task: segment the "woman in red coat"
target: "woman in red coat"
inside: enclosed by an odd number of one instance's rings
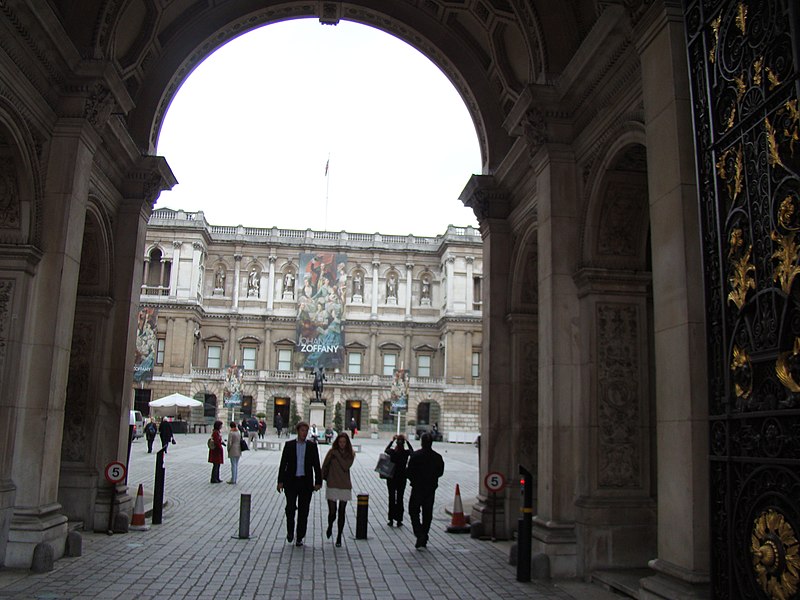
[[[214,447],[209,449],[208,463],[212,463],[212,470],[210,483],[221,483],[221,480],[219,476],[220,470],[220,466],[224,461],[223,447],[226,443],[222,440],[221,429],[223,424],[222,421],[216,420],[213,426],[212,439],[214,443]]]

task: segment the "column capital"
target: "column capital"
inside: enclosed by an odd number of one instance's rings
[[[415,266],[414,263],[410,261],[405,264],[407,270],[409,271],[413,270],[414,266]]]
[[[203,243],[196,241],[191,243],[194,250],[204,251]]]
[[[178,249],[182,247],[183,242],[178,240],[173,240],[172,243],[173,248]]]
[[[277,255],[271,254],[268,256],[268,260],[270,264],[274,264],[277,260]]]
[[[466,207],[471,208],[482,226],[488,219],[506,219],[510,213],[511,206],[509,194],[500,187],[492,175],[472,175],[459,198]]]
[[[476,257],[469,255],[465,257],[465,258],[468,265],[472,265],[474,262]]]
[[[235,262],[241,262],[243,255],[240,253],[236,253],[235,255],[234,253],[234,258]]]

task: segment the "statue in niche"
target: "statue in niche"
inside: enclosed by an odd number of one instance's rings
[[[293,294],[294,292],[295,278],[294,274],[289,270],[284,276],[284,292],[289,292]]]
[[[388,276],[386,286],[386,295],[388,301],[393,299],[396,303],[397,297],[397,280],[396,275],[393,273]]]
[[[431,301],[430,292],[430,279],[427,275],[422,278],[421,285],[421,303],[425,305],[430,305]]]
[[[363,277],[362,272],[358,271],[354,273],[353,282],[353,297],[363,297]]]
[[[224,267],[220,265],[217,270],[215,274],[215,286],[214,284],[215,289],[224,289],[225,284],[226,274]]]
[[[248,278],[248,296],[253,296],[258,297],[260,288],[260,274],[255,266],[250,271]]]
[[[327,379],[324,373],[324,367],[319,367],[319,366],[315,368],[314,375],[314,381],[312,386],[312,390],[315,394],[315,402],[322,402],[322,397],[324,386],[324,381]]]

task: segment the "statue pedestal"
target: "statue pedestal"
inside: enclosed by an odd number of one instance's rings
[[[326,404],[323,402],[317,402],[312,399],[309,404],[309,424],[316,424],[318,429],[324,429],[326,425],[325,420],[325,414]]]
[[[358,304],[363,303],[363,298],[361,294],[355,294],[357,295],[353,295],[352,300],[353,303],[357,303]]]

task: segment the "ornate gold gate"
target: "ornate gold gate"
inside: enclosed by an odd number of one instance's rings
[[[798,17],[800,6],[796,0],[684,1],[696,144],[706,292],[709,374],[711,542],[712,550],[712,597],[720,599],[749,598],[798,599],[800,515],[800,277],[800,233],[800,106],[798,102]]]

